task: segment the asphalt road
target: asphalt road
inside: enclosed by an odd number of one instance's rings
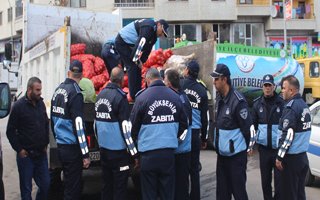
[[[6,137],[5,132],[7,118],[0,120],[0,128],[3,152],[4,172],[3,181],[4,179],[5,192],[6,200],[16,200],[20,199],[19,181],[15,157],[15,153],[12,149]],[[201,200],[215,200],[216,182],[216,177],[215,173],[216,163],[216,153],[211,150],[201,151],[201,161],[202,165],[201,178]],[[249,157],[247,167],[247,191],[250,199],[255,200],[262,200],[262,193],[259,168],[258,156],[257,152],[251,157]],[[96,200],[100,199],[101,181],[100,171],[98,169],[90,172],[86,171],[84,173],[85,184],[84,185],[82,197],[83,200]],[[318,177],[312,187],[306,187],[307,200],[318,200],[320,196],[320,180]],[[134,188],[131,179],[128,184],[129,200],[137,200],[141,199],[139,196],[139,191]],[[50,199],[59,200],[61,195],[61,192],[56,191],[50,194]],[[37,187],[34,184],[33,193],[33,197],[35,197]]]

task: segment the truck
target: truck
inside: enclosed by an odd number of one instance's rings
[[[116,14],[100,12],[96,12],[80,9],[42,5],[38,5],[30,3],[24,4],[23,27],[23,35],[22,58],[19,68],[18,81],[18,93],[24,95],[27,88],[27,82],[30,77],[35,76],[39,77],[42,82],[42,95],[47,111],[49,117],[50,115],[50,106],[52,96],[57,86],[65,80],[70,63],[70,58],[71,54],[70,49],[71,44],[78,43],[85,43],[87,47],[86,53],[95,55],[99,55],[103,44],[106,40],[115,36],[122,25],[121,17]],[[85,171],[95,170],[100,163],[100,156],[98,144],[93,129],[93,123],[95,115],[94,104],[84,104],[84,118],[86,130],[86,136],[89,148],[89,154],[91,161],[91,165],[90,169]],[[50,142],[48,150],[48,154],[49,166],[51,174],[52,185],[60,188],[61,178],[61,163],[59,162],[56,143],[52,133],[50,133]]]
[[[17,94],[16,95],[18,84],[18,71],[19,63],[15,62],[3,62],[1,63],[0,64],[0,79],[1,81],[9,84],[10,88],[10,92],[12,97],[16,96]]]
[[[115,14],[95,12],[79,9],[60,7],[38,5],[25,3],[23,19],[24,23],[23,30],[23,51],[21,64],[19,70],[19,75],[18,92],[24,95],[26,88],[27,80],[33,76],[39,77],[42,81],[43,91],[42,95],[48,112],[48,116],[50,116],[50,102],[55,89],[59,84],[65,80],[71,56],[70,45],[74,43],[85,43],[87,46],[87,52],[96,55],[100,55],[101,46],[108,39],[116,36],[122,25],[121,16]],[[200,77],[207,86],[210,99],[209,133],[213,133],[213,128],[214,120],[213,115],[215,95],[215,91],[212,84],[212,79],[209,75],[213,70],[216,63],[226,63],[230,68],[233,82],[238,83],[236,87],[252,100],[261,94],[261,80],[264,73],[272,73],[276,78],[276,83],[279,84],[279,80],[285,75],[292,74],[296,75],[303,84],[302,72],[295,61],[288,58],[281,58],[279,50],[275,50],[263,48],[240,46],[229,44],[217,44],[213,39],[202,43],[173,49],[174,54],[179,55],[188,55],[194,53],[201,66]],[[89,147],[89,152],[92,163],[89,170],[93,169],[99,165],[100,156],[99,149],[93,129],[93,125],[95,114],[93,103],[86,103],[84,107],[84,118],[86,130],[86,135]],[[51,180],[59,185],[61,173],[61,166],[57,154],[57,146],[52,134],[50,134],[49,157],[49,166],[51,173]],[[241,59],[242,66],[237,62],[240,57]],[[258,54],[261,50],[264,54]],[[134,183],[138,180],[133,178]]]
[[[11,101],[10,88],[8,83],[6,82],[0,82],[0,119],[4,118],[5,117],[9,114],[11,107]],[[5,194],[3,180],[2,181],[3,173],[3,165],[2,152],[1,133],[0,136],[0,199],[4,200],[3,199],[5,198],[4,195]]]
[[[280,82],[282,78],[288,75],[293,75],[297,77],[300,83],[300,93],[303,94],[304,80],[303,71],[298,62],[291,57],[283,55],[280,50],[276,49],[255,47],[238,44],[229,44],[231,43],[218,44],[213,40],[209,40],[202,43],[173,49],[174,55],[183,55],[185,56],[194,54],[194,59],[197,59],[201,68],[199,74],[199,78],[206,86],[208,90],[209,104],[209,119],[208,142],[208,146],[212,148],[213,146],[213,140],[214,114],[216,92],[213,86],[212,78],[209,74],[214,70],[216,63],[223,63],[229,67],[231,74],[231,82],[233,86],[245,96],[249,106],[252,106],[254,100],[262,94],[262,79],[265,74],[273,74],[276,86],[276,91],[278,94],[281,90]]]
[[[320,99],[320,77],[319,72],[320,62],[320,58],[318,55],[317,57],[307,58],[297,60],[304,72],[304,76],[305,84],[304,91],[303,95],[305,100],[308,105],[311,105]]]

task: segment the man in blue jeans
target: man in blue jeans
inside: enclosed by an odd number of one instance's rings
[[[32,177],[39,189],[35,200],[43,200],[47,199],[48,192],[50,184],[50,178],[48,168],[48,163],[46,150],[49,142],[49,123],[44,102],[41,96],[42,85],[40,79],[36,77],[31,77],[28,82],[26,95],[21,98],[14,104],[8,121],[6,134],[12,147],[17,153],[17,163],[19,174],[21,198],[23,200],[31,200],[32,184]]]

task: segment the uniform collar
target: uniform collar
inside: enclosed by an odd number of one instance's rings
[[[149,86],[149,87],[158,86],[165,86],[165,85],[162,80],[156,80],[152,82]]]
[[[116,84],[111,82],[109,83],[108,83],[106,87],[108,88],[117,89],[122,89]]]
[[[300,93],[298,93],[291,98],[287,100],[286,101],[286,102],[290,102],[292,100],[301,98],[301,97]]]
[[[64,82],[65,84],[76,83],[78,83],[74,80],[69,78],[66,78]]]

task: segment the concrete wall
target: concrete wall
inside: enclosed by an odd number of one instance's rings
[[[236,0],[215,1],[207,0],[199,0],[179,1],[157,0],[155,3],[155,14],[156,18],[163,18],[169,21],[206,21],[211,20],[209,21],[216,20],[237,20],[236,4]]]

